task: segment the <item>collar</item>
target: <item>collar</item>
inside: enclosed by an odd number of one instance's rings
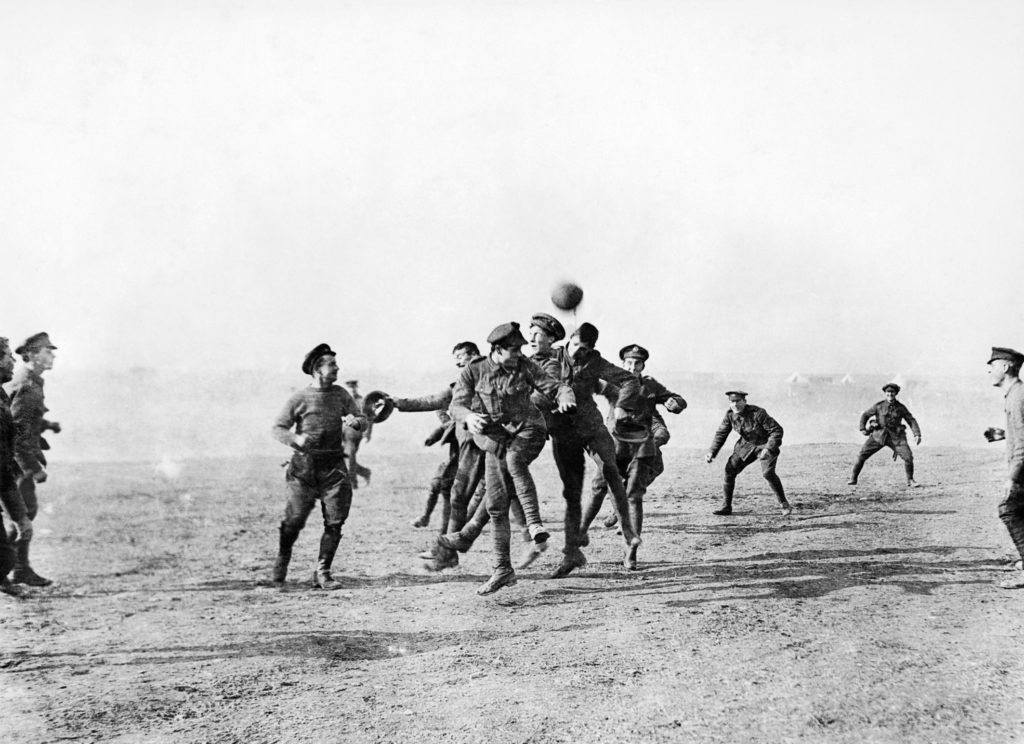
[[[1008,397],[1013,390],[1022,384],[1019,378],[1007,388],[1004,394],[1004,398]]]

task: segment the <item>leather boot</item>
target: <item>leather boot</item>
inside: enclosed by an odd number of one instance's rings
[[[336,533],[325,530],[321,538],[317,569],[314,574],[313,581],[314,586],[326,590],[335,590],[341,588],[341,583],[335,580],[331,574],[331,566],[341,538],[340,531]]]
[[[16,547],[17,551],[17,563],[11,575],[11,582],[23,584],[30,586],[43,587],[53,584],[52,580],[43,577],[35,573],[31,567],[29,561],[29,541],[19,540]]]
[[[279,529],[279,551],[272,574],[272,583],[281,585],[285,582],[288,568],[292,554],[292,548],[299,534],[290,530],[286,530],[285,526],[281,525]]]
[[[723,505],[720,509],[713,511],[713,515],[726,516],[732,514],[732,505],[734,489],[734,484],[726,482],[723,487],[724,499]]]

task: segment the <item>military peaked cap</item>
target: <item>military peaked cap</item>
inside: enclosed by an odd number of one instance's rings
[[[988,363],[998,360],[1004,360],[1019,364],[1024,363],[1024,354],[1008,347],[992,347],[991,357]]]
[[[334,355],[335,353],[327,343],[321,343],[307,353],[302,364],[301,369],[304,374],[311,375],[316,367],[319,360],[326,355]]]
[[[619,358],[624,361],[625,359],[630,358],[638,359],[645,362],[649,359],[650,353],[643,347],[636,344],[631,344],[622,348],[619,353]]]
[[[900,393],[901,388],[899,385],[893,382],[889,382],[881,388],[883,392],[888,392],[886,391],[892,390],[896,394]]]
[[[747,397],[748,393],[744,391],[732,390],[734,391],[727,391],[725,394],[728,396],[739,396],[745,398]]]
[[[531,325],[538,327],[550,336],[557,342],[565,338],[565,330],[561,323],[551,315],[544,313],[537,313],[531,317]]]
[[[47,332],[40,332],[27,338],[22,345],[15,349],[15,353],[19,355],[29,352],[33,352],[38,351],[44,348],[57,349],[51,342]]]
[[[494,345],[509,346],[520,346],[525,345],[527,341],[520,331],[520,325],[514,321],[497,326],[487,337],[487,343]]]

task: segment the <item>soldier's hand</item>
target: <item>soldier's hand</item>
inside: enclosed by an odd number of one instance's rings
[[[343,425],[358,430],[362,427],[361,426],[358,417],[352,414],[347,414],[342,417],[342,421]]]
[[[61,433],[61,426],[59,422],[50,422],[49,429],[55,433]]]
[[[771,456],[771,452],[766,448],[767,449],[763,449],[759,456],[759,459],[766,460],[770,458]]]
[[[915,443],[916,445],[920,445],[922,440],[921,436],[919,435],[915,435]]]
[[[860,429],[861,434],[867,436],[869,433],[870,432],[866,429]]]
[[[41,468],[33,473],[33,480],[37,483],[44,483],[47,479],[47,471],[43,468]]]
[[[565,413],[574,410],[576,407],[576,401],[574,393],[570,390],[565,396],[560,396],[557,410],[561,413]]]
[[[710,452],[705,453],[705,458],[706,462],[710,464],[713,460],[715,456]]]
[[[685,407],[685,402],[681,404],[676,398],[670,398],[666,401],[665,406],[666,410],[673,413],[678,413],[682,411]]]
[[[308,435],[304,433],[294,435],[292,441],[294,448],[300,451],[304,449],[306,444],[308,440]]]
[[[469,431],[474,434],[482,434],[487,422],[486,416],[476,413],[471,413],[466,416],[465,423]]]
[[[1003,429],[994,427],[989,427],[984,432],[985,439],[990,442],[1000,441],[1005,439],[1005,432]]]
[[[387,401],[392,400],[389,396],[388,398],[381,398],[375,402],[373,408],[373,412],[375,417],[379,415],[385,408],[387,404]]]
[[[613,416],[615,421],[620,421],[629,417],[630,414],[624,409],[616,405],[613,412]]]

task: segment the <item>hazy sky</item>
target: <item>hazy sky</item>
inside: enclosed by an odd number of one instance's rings
[[[495,324],[550,309],[547,292],[560,277],[574,278],[587,292],[578,317],[597,323],[607,357],[629,341],[652,349],[652,368],[969,373],[982,371],[990,344],[1024,346],[1020,293],[1024,263],[1024,2],[768,2],[252,2],[38,2],[4,2],[0,39],[1,237],[5,273],[0,334],[18,338],[45,328],[59,345],[58,364],[70,368],[146,365],[294,368],[308,347],[326,340],[342,350],[342,367],[442,367],[455,340],[483,339]]]

